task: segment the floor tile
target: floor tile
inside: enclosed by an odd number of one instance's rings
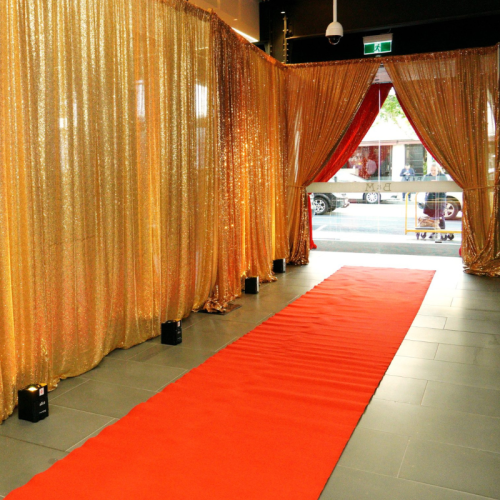
[[[187,327],[197,323],[206,319],[207,313],[199,312],[191,312],[190,315],[182,320],[182,326],[183,328],[187,328]]]
[[[488,292],[500,292],[500,284],[499,280],[495,278],[491,278],[475,276],[470,280],[465,279],[458,283],[456,288],[460,289],[469,290]]]
[[[285,288],[281,288],[279,291],[279,295],[280,299],[290,301],[296,298],[301,296],[309,291],[313,287],[292,286],[288,286]]]
[[[471,300],[500,301],[500,291],[497,292],[493,291],[485,291],[473,290],[461,289],[455,288],[449,295],[458,298],[466,299]]]
[[[220,315],[214,318],[214,320],[219,321],[227,321],[245,323],[249,323],[252,325],[256,325],[262,322],[274,312],[271,308],[265,308],[263,307],[259,308],[255,307],[253,308],[249,308],[245,305],[242,305],[242,307],[229,313],[225,315]]]
[[[274,293],[266,294],[249,295],[236,301],[235,300],[235,304],[239,304],[247,310],[260,310],[258,309],[266,310],[270,312],[276,312],[276,310],[286,307],[287,301],[283,299],[279,296],[279,294],[276,290]]]
[[[493,498],[500,499],[500,483],[499,479],[500,463],[500,454],[471,449],[462,447],[416,439],[411,439],[400,471],[400,477],[425,483]]]
[[[405,339],[439,343],[440,344],[449,344],[476,347],[482,347],[486,348],[491,347],[500,347],[500,335],[496,335],[459,331],[454,331],[438,329],[416,327],[412,326],[409,330],[405,338]]]
[[[14,489],[23,485],[27,482],[35,475],[47,469],[53,464],[66,455],[66,453],[61,451],[1,436],[0,441],[1,459],[2,463],[9,465],[0,467],[0,494],[5,495]]]
[[[263,300],[241,300],[235,301],[235,304],[241,305],[241,308],[227,314],[221,317],[228,319],[232,321],[236,321],[232,315],[240,310],[240,315],[245,313],[251,316],[257,313],[263,312],[268,315],[276,313],[279,306],[284,307],[286,306],[286,302],[282,301],[274,301],[274,302]]]
[[[156,366],[154,369],[144,364],[129,360],[120,360],[105,358],[97,367],[85,374],[85,377],[94,380],[129,387],[151,391],[157,391],[166,384],[175,379],[185,371],[179,368],[164,366]]]
[[[0,435],[64,451],[93,432],[110,422],[112,418],[104,416],[62,407],[50,404],[48,417],[36,423],[18,419],[17,408],[12,416],[0,426]]]
[[[53,405],[77,409],[116,418],[120,418],[124,416],[135,406],[146,401],[155,394],[155,392],[96,381],[90,379],[88,382],[66,393],[54,400]]]
[[[215,351],[190,349],[185,347],[179,346],[174,347],[162,345],[157,345],[137,355],[133,360],[139,362],[154,365],[171,366],[189,370],[198,366],[214,354]]]
[[[86,382],[88,379],[83,376],[74,377],[65,379],[60,381],[55,389],[49,392],[49,401],[54,398],[59,396]]]
[[[118,421],[118,419],[114,418],[113,418],[105,425],[91,434],[87,436],[66,450],[68,453],[82,446],[87,440],[92,438],[98,436],[103,429],[112,424]]]
[[[408,340],[404,340],[401,345],[396,355],[400,356],[409,357],[428,359],[434,359],[438,347],[437,343],[424,342]]]
[[[498,312],[500,309],[500,298],[491,300],[492,299],[481,298],[474,299],[472,298],[466,298],[456,297],[452,299],[451,306],[454,307],[467,308],[469,309]]]
[[[226,346],[229,343],[238,339],[240,337],[215,333],[208,333],[201,331],[190,331],[186,330],[183,334],[183,341],[181,345],[184,348],[202,351],[210,351],[214,353]],[[250,324],[250,329],[253,329]]]
[[[338,464],[344,466],[352,468],[396,477],[399,471],[406,449],[409,437],[394,434],[376,431],[366,428],[358,427],[354,432],[342,454]]]
[[[185,344],[186,338],[195,333],[198,334],[204,334],[205,337],[211,337],[213,334],[227,337],[230,339],[241,336],[255,328],[256,324],[253,324],[241,322],[237,322],[232,320],[220,321],[211,318],[209,319],[198,323],[183,330],[183,348],[188,346]]]
[[[487,415],[500,418],[500,391],[447,383],[429,381],[422,401],[422,405],[476,414]],[[500,426],[500,419],[497,424]]]
[[[286,271],[285,274],[288,275],[295,273],[298,271],[302,272],[304,270],[304,266],[296,266],[289,263],[288,263],[286,267]],[[278,278],[279,280],[279,275]]]
[[[373,399],[368,406],[358,425],[367,428],[383,432],[387,432],[444,443],[490,451],[496,453],[500,453],[500,427],[498,418],[471,414],[445,409],[441,409]]]
[[[337,465],[319,500],[489,500],[484,497],[478,496],[412,481],[351,469]]]
[[[500,335],[500,322],[498,321],[490,320],[486,321],[475,319],[451,318],[447,318],[444,328],[448,330],[455,330],[489,334]]]
[[[459,307],[455,307],[433,306],[423,305],[420,309],[418,314],[428,316],[439,316],[449,318],[461,318],[469,320],[491,321],[500,322],[500,312],[496,311],[475,310],[473,309]]]
[[[500,346],[488,349],[477,349],[476,353],[476,357],[474,363],[480,366],[486,366],[492,368],[496,370],[500,370]]]
[[[448,307],[452,305],[453,297],[449,296],[442,296],[442,294],[436,294],[432,293],[434,294],[427,294],[422,304],[426,306],[446,306]]]
[[[439,346],[435,358],[436,360],[453,362],[460,363],[473,364],[475,359],[478,348],[445,344],[439,344]]]
[[[419,405],[421,403],[427,383],[427,380],[417,379],[387,375],[385,375],[374,395],[374,398],[386,400]]]
[[[430,286],[429,287],[428,291],[434,293],[440,293],[447,296],[450,294],[450,291],[455,289],[456,284],[452,283],[440,282],[432,282]]]
[[[419,378],[442,382],[455,383],[472,386],[500,390],[500,372],[490,368],[464,364],[441,361],[412,358],[404,358],[396,355],[389,367],[387,373],[391,375],[414,378]]]
[[[439,285],[454,288],[456,287],[459,281],[459,276],[455,273],[444,272],[440,270],[437,270],[433,278],[432,285]]]
[[[455,289],[457,288],[449,287],[445,288],[441,287],[433,287],[432,283],[426,294],[425,298],[440,297],[456,297],[461,295],[462,291]],[[470,291],[462,292],[468,294],[473,293]]]
[[[415,319],[412,324],[412,327],[418,327],[429,328],[440,329],[444,328],[446,321],[446,317],[435,317],[429,316],[417,315]]]
[[[154,338],[150,340],[142,343],[132,347],[128,349],[122,349],[120,348],[116,349],[107,355],[107,358],[111,359],[115,359],[126,360],[132,358],[141,352],[148,349],[153,343]]]
[[[321,282],[329,276],[329,273],[324,274],[302,273],[286,273],[282,275],[277,275],[277,281],[273,285],[285,283],[296,284],[294,285],[302,286],[311,284],[315,285]]]

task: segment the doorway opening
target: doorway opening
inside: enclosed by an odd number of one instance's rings
[[[383,103],[381,98],[377,117],[348,161],[328,180],[329,192],[312,192],[311,197],[313,212],[312,224],[314,240],[319,250],[370,253],[385,253],[458,257],[461,244],[462,216],[462,193],[451,177],[424,147],[400,105],[393,88]],[[440,206],[443,213],[427,231],[420,231],[420,222],[428,217],[425,213],[429,197],[429,180],[449,181],[446,192],[439,193]],[[407,192],[405,181],[422,183]]]

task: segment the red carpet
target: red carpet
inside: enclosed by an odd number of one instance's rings
[[[317,499],[357,423],[409,328],[421,304],[434,272],[400,269],[344,267],[291,305],[174,383],[94,438],[8,496],[8,500],[25,499],[77,500],[82,499],[161,499],[212,500]]]

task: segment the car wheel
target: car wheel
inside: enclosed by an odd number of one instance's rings
[[[447,198],[446,200],[446,204],[444,214],[444,218],[447,219],[455,219],[460,209],[459,201],[453,198]]]
[[[378,203],[380,200],[380,194],[375,192],[371,192],[373,193],[368,193],[364,194],[364,199],[367,203],[372,204]]]
[[[327,202],[324,198],[320,197],[315,197],[313,200],[315,215],[323,215],[327,213],[329,209],[328,203]]]

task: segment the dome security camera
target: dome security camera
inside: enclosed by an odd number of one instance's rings
[[[333,45],[337,45],[340,41],[343,35],[343,30],[342,26],[339,22],[335,21],[331,23],[330,23],[326,31],[326,38],[328,39],[329,43]]]

